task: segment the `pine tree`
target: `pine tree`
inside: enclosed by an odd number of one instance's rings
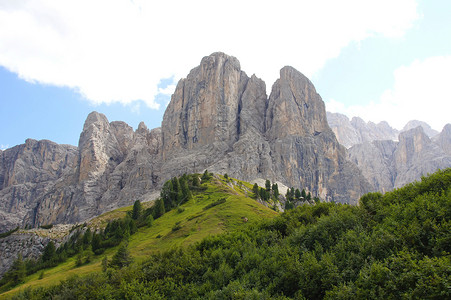
[[[154,219],[156,219],[163,215],[165,212],[165,206],[163,201],[160,197],[159,199],[157,199],[154,205],[153,216]]]
[[[279,197],[279,192],[277,183],[275,183],[272,185],[272,189],[274,197],[277,200]]]
[[[300,200],[301,196],[301,193],[299,189],[296,189],[295,192],[295,198],[296,200]]]
[[[141,217],[142,213],[142,206],[139,200],[136,200],[134,203],[132,214],[132,219],[137,220]]]
[[[259,188],[257,184],[258,183],[255,183],[252,189],[253,192],[256,198],[260,197],[259,196]]]
[[[14,285],[20,284],[20,283],[24,282],[24,280],[26,276],[26,268],[25,264],[23,260],[22,254],[19,254],[17,259],[13,262],[13,264],[8,272],[5,276],[8,277],[10,282]]]
[[[42,261],[45,262],[51,261],[55,258],[56,254],[56,251],[55,246],[53,241],[50,241],[46,246],[41,257]]]
[[[120,269],[127,266],[131,264],[133,260],[129,252],[127,243],[123,243],[119,248],[118,250],[114,255],[109,265],[114,268],[118,268]]]
[[[180,182],[177,177],[173,177],[175,178],[172,178],[172,182],[173,190],[172,194],[173,206],[165,208],[168,210],[172,209],[172,207],[180,205],[183,200],[183,193],[182,188]]]
[[[173,196],[174,190],[172,182],[172,180],[169,180],[165,182],[160,193],[160,197],[162,198],[164,202],[164,206],[169,209],[170,208],[176,205],[173,202]]]
[[[184,181],[181,181],[181,186],[182,198],[182,202],[186,202],[192,199],[192,194],[189,188],[188,184],[186,180],[182,180]]]
[[[267,179],[265,183],[265,187],[267,192],[269,192],[271,189],[271,184],[270,180]]]
[[[199,178],[195,173],[192,178],[192,186],[197,187],[201,186],[200,185],[200,181]]]
[[[306,199],[306,193],[305,189],[302,189],[301,196],[303,199]]]

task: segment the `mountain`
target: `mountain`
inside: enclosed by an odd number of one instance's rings
[[[416,127],[421,126],[428,137],[431,138],[440,133],[430,127],[431,126],[422,121],[416,120],[411,120],[405,125],[401,131],[402,132],[407,131]]]
[[[339,144],[327,122],[324,103],[309,79],[291,67],[282,67],[279,78],[273,85],[271,95],[267,96],[265,83],[254,75],[249,77],[242,71],[238,60],[223,53],[215,53],[203,58],[199,66],[191,70],[187,77],[180,80],[165,112],[161,128],[149,130],[142,122],[135,131],[124,122],[109,122],[105,116],[96,112],[89,114],[81,132],[78,147],[59,145],[44,141],[29,141],[25,144],[1,152],[0,175],[1,188],[0,193],[0,232],[19,226],[80,222],[117,207],[128,205],[137,200],[145,202],[156,198],[163,183],[169,178],[186,173],[201,172],[206,169],[221,174],[227,173],[233,177],[249,181],[259,178],[267,179],[305,190],[324,200],[355,204],[360,196],[370,190],[370,186],[355,164],[348,160],[346,149]]]
[[[370,121],[367,123],[359,117],[353,117],[351,121],[347,116],[337,113],[333,113],[327,112],[327,118],[329,125],[334,132],[339,142],[347,148],[349,148],[354,145],[370,142],[377,140],[396,140],[399,132],[390,126],[387,122],[383,121],[377,124]]]
[[[421,126],[399,133],[399,142],[389,140],[366,142],[362,144],[355,145],[348,150],[350,159],[358,165],[364,175],[377,191],[389,191],[395,188],[399,188],[428,174],[434,172],[438,169],[443,169],[451,167],[451,154],[449,151],[451,143],[451,125],[447,124],[442,131],[435,139],[430,139]]]

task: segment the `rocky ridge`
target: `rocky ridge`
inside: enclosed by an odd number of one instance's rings
[[[135,200],[148,201],[154,199],[165,180],[177,175],[205,170],[230,175],[237,178],[250,181],[257,178],[267,178],[274,182],[279,181],[288,186],[303,188],[326,201],[356,203],[359,196],[371,189],[355,164],[347,159],[346,149],[339,144],[327,122],[324,104],[310,80],[292,67],[284,67],[280,73],[280,77],[273,85],[271,95],[267,96],[265,83],[254,75],[249,77],[242,71],[238,60],[223,53],[215,53],[202,59],[201,63],[179,82],[164,115],[161,128],[150,130],[142,122],[135,131],[123,122],[109,122],[105,116],[96,112],[89,114],[81,132],[78,147],[60,145],[47,141],[28,141],[24,144],[1,152],[0,175],[0,232],[17,226],[68,223],[76,223],[120,206],[131,205]]]
[[[421,126],[399,133],[399,142],[389,140],[366,142],[362,144],[355,145],[348,150],[350,160],[356,163],[370,183],[374,186],[375,190],[384,192],[401,187],[406,184],[420,179],[421,177],[440,169],[451,167],[451,154],[449,151],[451,143],[451,124],[444,126],[444,130],[433,139],[430,139]]]
[[[349,148],[355,145],[378,140],[397,140],[399,132],[390,126],[387,122],[383,121],[377,124],[371,122],[366,122],[362,119],[358,117],[353,117],[350,121],[347,116],[339,113],[333,113],[327,112],[327,118],[329,125],[334,132],[339,142],[347,148]]]

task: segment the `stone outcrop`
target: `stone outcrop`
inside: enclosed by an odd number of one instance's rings
[[[267,96],[265,83],[254,75],[249,77],[243,72],[237,59],[222,53],[215,53],[202,59],[201,63],[179,82],[164,115],[161,128],[150,130],[142,123],[134,130],[123,122],[109,122],[105,116],[96,112],[89,114],[81,132],[78,147],[59,145],[46,141],[28,141],[24,144],[1,152],[0,171],[0,232],[18,226],[79,222],[120,206],[131,205],[135,200],[148,201],[158,196],[158,190],[167,179],[185,173],[202,172],[206,169],[246,180],[262,178],[281,182],[287,186],[303,188],[326,201],[355,203],[360,195],[370,190],[368,183],[354,164],[347,159],[346,149],[339,144],[327,123],[324,103],[311,82],[298,71],[290,67],[284,67],[280,72],[280,77],[273,85],[271,95]]]
[[[389,141],[378,141],[368,142],[354,146],[349,149],[349,158],[358,165],[364,175],[377,191],[388,191],[419,179],[423,176],[435,172],[438,168],[442,169],[451,167],[451,155],[447,151],[448,147],[451,143],[451,135],[449,135],[450,125],[447,125],[437,139],[431,140],[424,131],[423,127],[419,126],[399,134],[399,142]]]

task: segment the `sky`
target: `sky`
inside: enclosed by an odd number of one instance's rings
[[[77,145],[84,121],[91,111],[103,112],[110,121],[124,121],[134,128],[142,121],[150,128],[159,127],[166,107],[179,79],[186,77],[190,70],[198,65],[203,57],[218,51],[237,57],[248,76],[254,74],[266,82],[268,94],[282,67],[289,64],[311,79],[326,105],[326,110],[345,114],[349,117],[357,116],[376,123],[384,120],[399,130],[412,119],[425,121],[439,132],[451,119],[451,0],[386,0],[248,1],[229,1],[65,0],[0,0],[0,150],[23,143],[27,138],[51,140],[58,143]]]

